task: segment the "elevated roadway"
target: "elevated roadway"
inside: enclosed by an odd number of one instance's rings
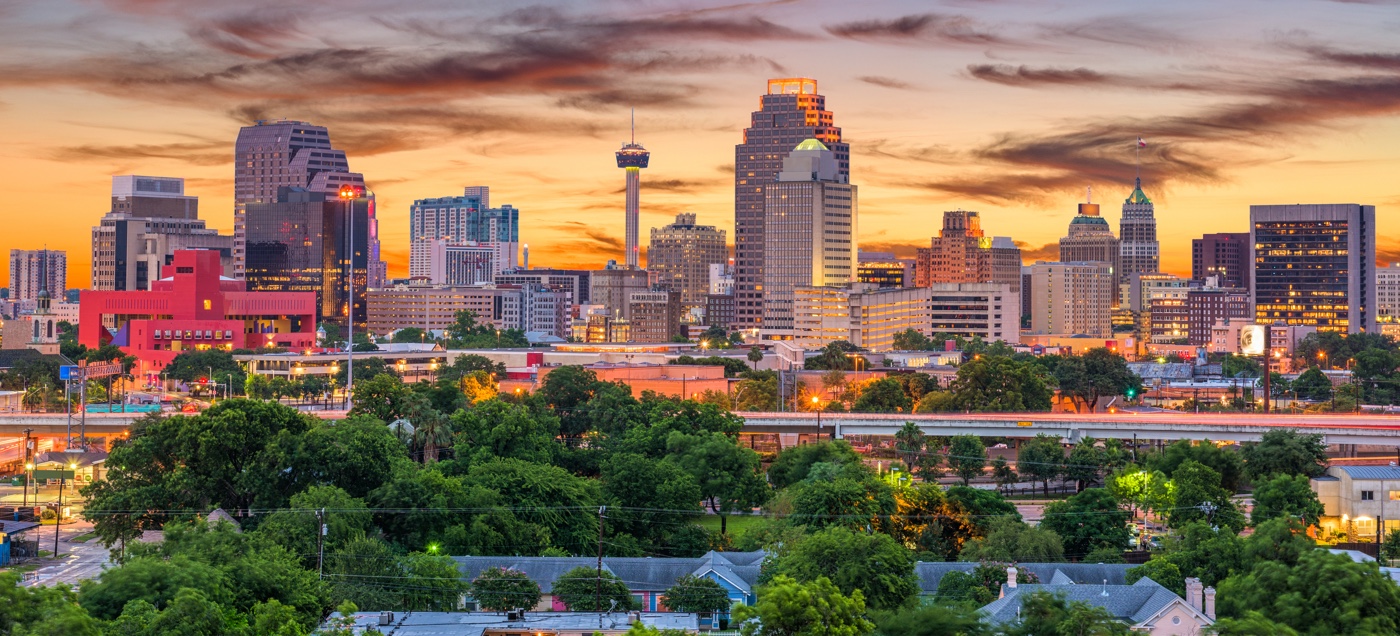
[[[839,438],[848,435],[893,435],[907,422],[915,422],[927,435],[948,435],[969,434],[987,437],[1025,438],[1048,434],[1076,442],[1084,437],[1153,440],[1202,439],[1242,442],[1259,440],[1267,430],[1285,428],[1322,436],[1327,444],[1400,446],[1400,415],[1322,415],[1190,413],[1137,413],[1121,411],[1112,414],[1034,413],[982,414],[908,414],[821,413],[819,418],[823,434]],[[742,433],[813,434],[817,432],[818,415],[813,413],[738,412],[746,420]]]

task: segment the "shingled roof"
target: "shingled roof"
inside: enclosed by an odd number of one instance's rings
[[[1137,625],[1152,618],[1173,603],[1180,602],[1184,607],[1189,607],[1182,598],[1149,578],[1144,577],[1132,585],[1076,584],[1072,583],[1054,584],[1024,584],[1011,588],[1003,587],[1004,596],[981,608],[989,621],[996,624],[1012,623],[1018,620],[1021,604],[1027,595],[1040,591],[1045,591],[1064,596],[1067,602],[1082,602],[1104,609],[1115,617],[1131,626]]]
[[[1070,563],[1020,563],[1015,565],[1019,570],[1033,574],[1043,584],[1056,583],[1101,584],[1106,580],[1111,585],[1124,585],[1126,570],[1134,566],[1127,564]],[[952,571],[969,572],[979,564],[971,562],[917,562],[915,566],[915,574],[920,579],[921,594],[934,595],[943,576]]]
[[[756,584],[764,552],[710,552],[698,558],[604,557],[603,569],[615,575],[635,591],[660,591],[671,587],[683,574],[702,575],[711,571],[746,593],[750,593]],[[596,567],[597,559],[588,557],[530,557],[462,556],[454,557],[464,578],[472,580],[488,569],[495,567],[513,569],[524,573],[539,585],[543,593],[550,594],[554,582],[565,573],[576,567]]]

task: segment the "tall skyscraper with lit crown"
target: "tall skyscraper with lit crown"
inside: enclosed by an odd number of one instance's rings
[[[639,267],[640,248],[639,243],[639,190],[640,170],[648,167],[650,152],[635,141],[635,117],[632,126],[633,133],[631,142],[622,146],[616,153],[617,167],[625,169],[625,266],[632,268]]]
[[[786,158],[797,145],[808,139],[816,139],[833,153],[839,175],[843,181],[849,181],[849,145],[841,141],[841,129],[833,125],[833,113],[825,109],[825,98],[817,92],[817,81],[809,78],[769,79],[766,93],[760,97],[760,109],[751,113],[751,126],[744,131],[744,142],[735,146],[735,321],[731,328],[758,328],[763,318],[765,227],[764,186],[774,182]]]
[[[1148,274],[1160,271],[1160,252],[1153,203],[1142,190],[1140,177],[1135,180],[1135,188],[1123,204],[1119,228],[1120,270],[1119,274],[1121,281],[1134,274]]]

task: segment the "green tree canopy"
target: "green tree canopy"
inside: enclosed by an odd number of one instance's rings
[[[819,463],[858,464],[863,460],[844,440],[820,442],[789,447],[782,450],[768,469],[768,479],[773,486],[780,489],[805,480],[813,465]]]
[[[989,529],[985,537],[975,539],[965,545],[959,555],[960,561],[1041,562],[1059,562],[1064,560],[1065,550],[1060,536],[1051,530],[1042,526],[1034,527],[1012,518],[1001,517],[990,520]]]
[[[1297,519],[1305,526],[1317,524],[1325,509],[1311,487],[1309,478],[1304,475],[1292,475],[1278,474],[1257,484],[1253,493],[1254,505],[1251,514],[1251,520],[1255,525],[1271,519]]]
[[[899,381],[891,378],[883,378],[866,383],[852,406],[852,412],[883,413],[906,413],[912,411],[912,402]]]
[[[854,532],[843,527],[832,527],[807,536],[778,560],[771,571],[774,576],[788,576],[800,582],[813,582],[823,578],[830,579],[843,594],[863,593],[872,609],[891,609],[902,606],[918,595],[919,588],[910,552],[889,536],[881,533]]]
[[[1017,452],[1017,471],[1023,476],[1042,482],[1046,493],[1048,494],[1050,480],[1060,476],[1064,470],[1065,452],[1057,437],[1038,433],[1035,438],[1022,441]]]
[[[1316,367],[1311,367],[1302,373],[1293,383],[1293,388],[1299,399],[1321,401],[1332,399],[1334,389],[1331,380]]]
[[[788,576],[780,575],[775,577],[760,590],[757,604],[738,607],[734,615],[743,636],[869,636],[875,628],[875,624],[865,618],[866,605],[863,593],[857,589],[848,595],[843,593],[826,576],[807,583],[801,583]]]
[[[1346,556],[1314,550],[1301,556],[1296,566],[1265,560],[1258,561],[1248,573],[1230,577],[1219,585],[1218,609],[1220,616],[1241,619],[1256,611],[1302,634],[1379,634],[1400,632],[1400,588],[1373,563],[1356,563]]]
[[[665,591],[666,605],[671,611],[699,613],[704,614],[727,611],[730,607],[731,602],[724,587],[712,579],[686,574],[678,578],[674,584]]]
[[[604,570],[600,573],[596,568],[581,566],[565,572],[553,583],[551,593],[571,611],[579,612],[624,611],[632,609],[635,603],[628,585],[611,572]]]
[[[1303,434],[1291,429],[1271,429],[1262,434],[1261,442],[1245,444],[1242,453],[1247,473],[1251,478],[1258,479],[1276,474],[1300,474],[1310,477],[1320,476],[1324,472],[1327,463],[1326,446],[1319,434]]]
[[[1207,466],[1221,475],[1221,486],[1233,492],[1242,488],[1244,479],[1244,464],[1241,453],[1228,448],[1224,448],[1208,440],[1195,441],[1191,440],[1179,440],[1169,445],[1159,454],[1151,454],[1145,457],[1144,468],[1149,471],[1159,471],[1170,476],[1184,461],[1192,460]]]
[[[1052,393],[1040,368],[1031,362],[1022,362],[1008,357],[994,356],[983,356],[964,363],[959,368],[957,376],[949,387],[953,395],[953,409],[983,412],[1003,412],[1046,411],[1050,410]]]
[[[964,487],[968,485],[972,479],[981,476],[987,463],[986,447],[981,438],[973,435],[959,435],[952,438],[947,458],[947,462],[954,475],[962,479]]]
[[[1119,500],[1106,489],[1096,488],[1083,491],[1062,502],[1053,503],[1046,507],[1040,526],[1056,533],[1062,538],[1067,555],[1076,559],[1080,559],[1099,547],[1108,547],[1121,552],[1129,547],[1130,534],[1127,525],[1130,519],[1129,512],[1122,509]]]

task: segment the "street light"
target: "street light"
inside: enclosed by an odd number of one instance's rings
[[[348,233],[348,247],[347,304],[347,338],[346,342],[347,356],[347,380],[345,390],[345,399],[348,406],[353,386],[353,358],[354,286],[353,282],[355,253],[353,201],[356,197],[357,192],[355,187],[347,184],[342,186],[339,191],[339,196],[345,204]]]
[[[817,435],[816,437],[818,442],[820,441],[822,432],[821,416],[822,412],[819,406],[820,399],[819,396],[812,396],[812,403],[817,415]]]
[[[27,508],[27,499],[31,484],[32,471],[34,470],[34,464],[31,462],[25,462],[25,490],[23,500],[22,507]],[[27,454],[27,447],[26,449],[25,448]]]

